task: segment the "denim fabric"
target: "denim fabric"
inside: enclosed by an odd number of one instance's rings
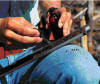
[[[38,81],[39,83],[40,84],[51,84],[55,83],[58,84],[64,84],[68,83],[69,84],[99,84],[100,76],[100,68],[97,63],[91,55],[91,54],[78,46],[74,45],[67,45],[69,46],[65,46],[57,50],[50,54],[39,63],[38,64],[33,70],[31,69],[36,62],[36,61],[31,62],[33,63],[28,64],[17,70],[7,75],[6,76],[7,84],[18,84],[20,82],[22,84],[30,84],[32,81],[32,84],[33,84]],[[4,67],[15,62],[15,61],[20,59],[33,53],[32,47],[31,47],[24,52],[16,55],[11,56],[7,56],[9,57],[2,60],[0,60],[0,64]],[[28,71],[30,74],[28,74],[28,78],[27,77],[27,75],[25,75]],[[23,79],[24,77],[25,76],[27,79]]]

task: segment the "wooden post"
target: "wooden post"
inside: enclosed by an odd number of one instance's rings
[[[94,49],[93,42],[93,25],[92,27],[93,23],[93,19],[94,9],[95,8],[94,5],[94,0],[88,0],[88,10],[89,20],[89,24],[91,28],[91,29],[88,35],[89,37],[88,41],[89,39],[89,52],[91,52],[91,54],[94,54],[94,50],[92,49]]]
[[[87,35],[83,35],[85,36],[81,37],[81,43],[82,47],[86,50],[88,50],[88,36]],[[82,16],[81,25],[81,27],[85,26],[86,24],[85,18],[86,17]]]

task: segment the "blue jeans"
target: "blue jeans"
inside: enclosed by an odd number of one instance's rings
[[[68,45],[59,49],[48,55],[48,56],[38,63],[37,64],[37,60],[36,60],[31,63],[26,65],[15,71],[11,73],[6,75],[5,78],[6,81],[4,81],[8,83],[6,84],[55,84],[53,83],[60,84],[99,84],[100,76],[100,68],[97,63],[91,55],[90,53],[78,46],[74,45]],[[34,51],[31,49],[34,47],[31,47],[22,53],[15,55],[8,56],[7,58],[0,60],[0,63],[2,67],[5,67],[13,63],[18,60],[23,58],[28,55],[33,53]],[[35,83],[38,81],[40,83]],[[1,80],[0,84],[2,82]]]

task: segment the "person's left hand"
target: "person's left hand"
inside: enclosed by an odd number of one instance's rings
[[[56,13],[60,13],[61,14],[60,18],[58,22],[58,26],[59,28],[63,28],[63,36],[67,36],[66,35],[70,34],[71,27],[72,23],[71,13],[66,11],[66,8],[62,7],[63,8],[59,8],[55,10]],[[48,29],[49,25],[49,18],[50,14],[48,12],[46,20],[47,24],[46,25],[46,29]]]

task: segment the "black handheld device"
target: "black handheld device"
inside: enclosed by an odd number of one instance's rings
[[[63,37],[63,28],[59,28],[58,26],[58,22],[61,15],[60,13],[56,12],[52,9],[49,11],[50,15],[49,20],[50,26],[50,30],[53,34],[55,40],[59,39],[59,38]]]

